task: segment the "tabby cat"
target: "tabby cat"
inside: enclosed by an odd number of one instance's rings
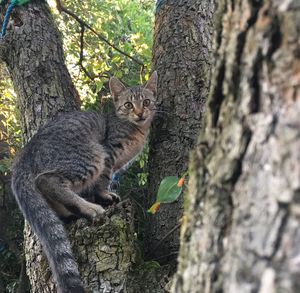
[[[153,72],[145,87],[139,86],[127,89],[118,79],[112,77],[109,83],[116,110],[114,114],[101,114],[93,112],[84,112],[78,111],[61,114],[48,123],[37,132],[24,148],[16,160],[13,168],[12,189],[22,213],[40,240],[52,270],[59,293],[83,293],[84,289],[72,251],[61,219],[73,215],[93,219],[100,216],[104,213],[104,209],[99,203],[104,201],[112,203],[120,201],[118,196],[108,190],[112,174],[120,169],[134,158],[142,150],[145,143],[151,122],[155,113],[157,73]],[[81,195],[91,188],[94,192],[94,202],[87,201]]]

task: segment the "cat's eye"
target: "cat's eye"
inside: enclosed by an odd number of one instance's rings
[[[133,104],[130,102],[126,102],[124,105],[125,108],[128,109],[132,109],[133,108]]]
[[[150,105],[151,101],[149,99],[145,99],[143,102],[143,106],[146,107]]]

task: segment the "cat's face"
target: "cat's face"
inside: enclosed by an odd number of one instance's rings
[[[119,80],[114,77],[110,79],[110,88],[112,96],[113,96],[116,109],[116,114],[121,118],[128,120],[133,123],[140,126],[144,125],[148,125],[152,120],[155,113],[155,109],[157,81],[157,74],[158,73],[154,72],[149,79],[145,87],[141,86],[134,87],[130,88],[126,88]]]

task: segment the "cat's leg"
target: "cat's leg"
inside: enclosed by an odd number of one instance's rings
[[[120,202],[120,197],[115,193],[109,190],[110,182],[111,184],[112,170],[112,164],[110,160],[106,158],[105,163],[105,167],[96,182],[94,188],[95,198],[95,202],[105,206],[113,204]]]
[[[78,216],[87,218],[93,220],[100,215],[102,215],[105,211],[102,206],[87,201],[79,196],[74,190],[74,182],[58,173],[52,172],[47,172],[41,174],[36,177],[35,182],[36,187],[45,198],[49,201],[51,206],[55,209],[55,206],[63,205],[63,207],[72,213]],[[57,210],[58,214],[61,211]],[[78,187],[78,180],[76,183]]]
[[[100,176],[98,180],[95,184],[93,191],[94,198],[96,203],[101,205],[102,206],[106,207],[120,202],[120,197],[114,192],[109,190],[110,182],[110,180],[107,180],[107,178],[103,176]]]
[[[61,221],[62,221],[66,224],[73,222],[83,216],[76,215],[71,212],[67,209],[66,210],[65,206],[56,201],[51,201],[51,199],[47,197],[47,201],[52,210],[54,210]]]

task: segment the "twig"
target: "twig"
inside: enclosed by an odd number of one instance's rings
[[[154,252],[161,244],[162,244],[164,240],[168,237],[181,226],[181,222],[180,220],[180,223],[179,223],[176,225],[166,234],[164,236],[155,246],[153,249]]]
[[[144,66],[143,62],[142,62],[136,58],[131,56],[113,44],[102,35],[100,34],[87,23],[79,17],[76,14],[69,10],[62,4],[61,0],[56,0],[57,6],[57,10],[58,8],[59,12],[63,12],[74,18],[81,26],[82,27],[83,26],[87,28],[92,32],[102,41],[120,53],[138,64],[143,68],[144,68]]]
[[[84,38],[85,26],[81,24],[80,23],[81,28],[80,37],[80,53],[79,62],[78,62],[81,68],[90,79],[93,79],[89,73],[83,65],[83,57],[84,59],[83,55],[84,43]]]
[[[152,259],[155,261],[161,260],[161,259],[169,257],[174,255],[178,255],[179,253],[179,251],[176,251],[172,252],[168,254]]]
[[[84,56],[84,52],[83,54],[84,48],[84,40],[85,26],[82,24],[80,24],[81,28],[80,37],[80,54],[79,61],[78,63],[80,67],[88,77],[89,79],[94,80],[96,79],[94,78],[99,78],[104,77],[108,78],[110,77],[109,74],[102,74],[94,75],[90,74],[83,64]]]
[[[138,204],[138,207],[142,210],[143,214],[143,218],[145,219],[146,218],[146,214],[145,209],[134,197],[135,196],[132,196],[129,192],[128,196],[134,201],[137,206]]]

